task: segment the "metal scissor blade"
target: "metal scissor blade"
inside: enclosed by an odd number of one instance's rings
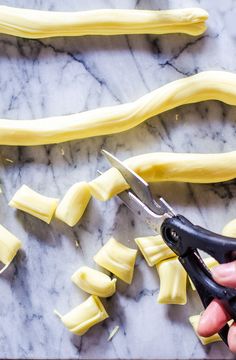
[[[133,192],[129,190],[127,190],[122,192],[117,195],[134,214],[138,216],[153,230],[157,233],[160,233],[160,229],[162,224],[165,219],[170,217],[172,216],[167,213],[163,214],[164,215],[159,215],[153,212],[144,204],[142,202],[139,198],[137,198]]]
[[[113,155],[107,151],[103,149],[101,152],[106,158],[112,166],[116,168],[122,175],[133,191],[139,199],[155,213],[159,215],[164,215],[167,211],[173,214],[173,210],[171,208],[164,199],[160,198],[156,201],[154,200],[149,187],[148,183],[137,174],[131,169]]]

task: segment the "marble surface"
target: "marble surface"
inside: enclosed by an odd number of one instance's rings
[[[199,343],[188,322],[188,316],[200,312],[201,306],[198,297],[189,290],[187,306],[164,306],[156,303],[159,286],[156,270],[147,267],[142,257],[138,257],[133,284],[127,287],[120,282],[115,296],[104,302],[111,317],[102,324],[95,327],[81,338],[72,336],[52,313],[55,307],[63,314],[82,301],[86,296],[70,282],[70,275],[82,264],[93,265],[92,256],[111,235],[134,248],[133,238],[152,233],[145,226],[135,219],[129,211],[115,199],[103,204],[93,200],[80,224],[72,229],[54,220],[50,226],[21,212],[14,211],[6,205],[15,192],[23,183],[47,195],[61,197],[69,186],[79,180],[90,180],[96,177],[96,169],[105,170],[108,166],[100,154],[100,149],[104,147],[123,159],[133,155],[154,151],[187,152],[221,152],[235,149],[235,128],[236,108],[212,101],[186,106],[164,113],[125,133],[50,146],[30,147],[0,147],[0,178],[3,194],[0,198],[0,222],[20,237],[24,246],[9,269],[0,279],[0,358],[55,358],[59,359],[76,358],[101,359],[191,359],[202,358],[213,359],[233,357],[222,343],[204,347]],[[184,35],[95,37],[37,40],[28,40],[0,35],[0,117],[23,119],[65,114],[130,101],[167,82],[206,70],[220,69],[236,72],[236,33],[235,26],[236,4],[233,0],[216,1],[198,0],[143,1],[123,0],[66,1],[60,0],[7,0],[0,3],[14,6],[53,10],[74,10],[98,8],[132,8],[161,9],[193,6],[202,7],[209,11],[208,31],[197,38]],[[236,217],[235,182],[228,184],[197,185],[187,184],[163,184],[154,186],[154,190],[161,193],[178,210],[195,222],[219,232],[227,221]],[[121,328],[111,342],[107,342],[108,334],[117,324]]]

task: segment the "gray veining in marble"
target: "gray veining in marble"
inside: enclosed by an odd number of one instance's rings
[[[235,150],[235,126],[236,108],[212,101],[182,107],[162,114],[125,133],[56,145],[35,147],[0,147],[0,179],[4,193],[0,198],[0,221],[22,239],[24,247],[8,270],[0,279],[0,358],[41,358],[146,359],[233,358],[224,345],[219,343],[204,347],[199,343],[188,322],[188,316],[199,312],[201,308],[197,295],[189,290],[188,304],[184,306],[168,306],[156,304],[159,282],[155,269],[148,268],[142,258],[138,258],[133,284],[128,287],[119,282],[119,292],[104,303],[111,318],[95,327],[81,338],[72,336],[52,313],[55,307],[63,313],[80,303],[86,296],[70,282],[70,276],[80,265],[87,264],[93,266],[93,256],[111,234],[130,246],[134,246],[133,237],[150,234],[150,230],[136,220],[124,206],[119,204],[115,198],[105,204],[93,200],[80,224],[72,229],[54,220],[50,226],[21,212],[14,212],[7,204],[14,193],[23,183],[47,195],[61,197],[71,184],[79,180],[90,180],[95,177],[97,168],[104,170],[108,167],[99,150],[104,147],[123,159],[136,154],[155,151],[186,152],[219,152]],[[149,1],[119,0],[70,1],[56,0],[7,0],[0,3],[15,6],[54,10],[74,10],[100,8],[132,8],[161,9],[193,6],[202,7],[209,11],[208,31],[198,38],[185,35],[95,37],[28,40],[0,35],[0,117],[24,119],[65,114],[130,101],[170,81],[205,70],[221,69],[236,72],[236,33],[235,26],[236,4],[234,0],[191,0]],[[236,186],[232,184],[201,185],[183,184],[161,184],[154,187],[180,212],[187,216],[194,222],[219,232],[225,223],[236,216]],[[108,335],[115,325],[120,325],[120,330],[111,342],[107,342]],[[6,162],[7,157],[14,163]]]

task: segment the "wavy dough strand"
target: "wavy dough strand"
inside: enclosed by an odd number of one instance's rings
[[[91,110],[76,114],[31,120],[12,120],[0,119],[0,145],[19,145],[26,146],[50,144],[85,138],[122,132],[135,127],[149,118],[181,105],[199,102],[209,100],[218,100],[226,103],[230,105],[236,105],[236,74],[222,71],[206,71],[192,76],[171,82],[145,95],[134,102]]]
[[[129,158],[123,162],[130,167],[148,182],[175,181],[197,183],[216,183],[230,180],[236,177],[236,151],[231,151],[233,152],[210,154],[172,153],[161,152],[144,154]],[[124,179],[115,168],[111,168],[89,183],[91,194],[99,200],[105,201],[116,195],[129,187]]]

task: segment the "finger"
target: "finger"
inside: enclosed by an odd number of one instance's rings
[[[198,328],[198,333],[199,335],[204,337],[208,337],[216,333],[227,323],[230,318],[229,314],[226,311],[221,303],[216,299],[214,299],[209,305],[203,313],[200,320]]]
[[[230,328],[228,336],[228,343],[229,347],[232,352],[236,353],[236,323],[233,323]]]
[[[211,269],[212,275],[215,281],[221,285],[231,287],[236,287],[236,261],[233,261],[233,262],[222,264]]]

